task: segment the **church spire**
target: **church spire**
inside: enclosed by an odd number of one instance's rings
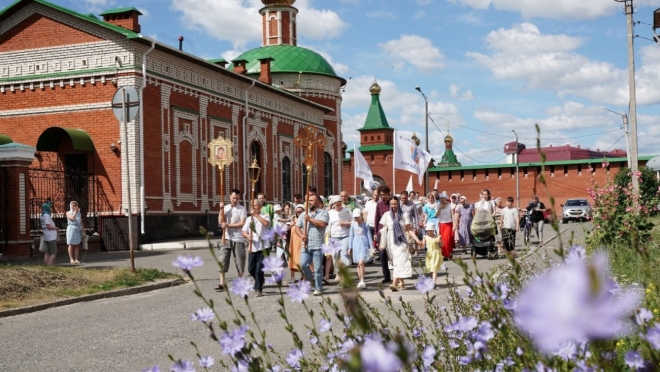
[[[262,0],[264,7],[259,11],[262,16],[262,42],[263,46],[278,45],[297,45],[297,23],[296,18],[298,11],[293,5],[296,0]]]

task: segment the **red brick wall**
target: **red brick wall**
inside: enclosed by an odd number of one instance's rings
[[[445,191],[449,194],[457,192],[467,196],[469,202],[477,202],[481,189],[488,188],[494,197],[516,197],[516,189],[515,168],[501,168],[501,179],[498,175],[498,168],[488,170],[488,179],[485,169],[476,169],[476,180],[473,176],[473,169],[463,170],[463,177],[461,181],[461,171],[430,172],[429,179],[430,190],[434,185],[437,178],[439,192]],[[557,206],[570,198],[589,198],[586,189],[591,185],[591,176],[587,164],[581,165],[581,175],[578,171],[578,165],[573,164],[567,166],[565,175],[563,166],[554,166],[554,176],[550,174],[553,166],[546,166],[545,175],[550,195],[554,196]],[[544,187],[539,182],[539,173],[537,167],[527,167],[525,177],[525,167],[520,167],[520,194],[521,206],[527,204],[533,195],[537,194],[542,202],[549,206],[549,197]],[[386,163],[382,160],[384,153],[369,152],[364,155],[374,174],[380,176],[391,188],[392,182],[392,167],[391,162]],[[344,189],[352,193],[354,178],[352,159],[343,163],[343,179]],[[405,190],[411,173],[397,169],[396,185],[395,189],[396,193]],[[606,177],[606,172],[601,166],[600,159],[594,159],[594,179],[600,184],[604,184]],[[612,177],[623,167],[627,166],[626,161],[610,163],[610,173]],[[413,174],[413,183],[415,191],[423,191],[425,187],[417,185],[417,176]],[[371,155],[375,156],[376,160],[370,164]],[[646,163],[641,160],[640,167]]]
[[[38,14],[34,14],[7,32],[0,36],[0,52],[4,52],[37,48],[59,46],[101,41],[101,39],[95,36],[73,28]]]

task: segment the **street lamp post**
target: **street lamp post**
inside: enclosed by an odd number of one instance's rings
[[[429,149],[428,138],[428,121],[429,117],[428,108],[428,100],[427,98],[419,86],[416,86],[415,89],[422,94],[423,97],[425,101],[425,149],[427,153],[430,153]],[[425,195],[428,195],[429,190],[429,175],[427,170],[425,177]]]
[[[626,142],[627,164],[629,169],[631,169],[630,143],[630,135],[629,128],[628,115],[626,114],[622,114],[611,110],[604,107],[601,107],[605,110],[613,113],[619,115],[622,119],[622,128],[625,132]]]
[[[519,149],[518,138],[517,134],[514,129],[512,131],[515,136],[515,150],[516,172],[516,191],[517,209],[520,209],[520,200],[519,179]]]

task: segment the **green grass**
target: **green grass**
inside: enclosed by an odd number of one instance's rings
[[[641,243],[648,253],[648,258],[642,255],[629,246],[620,245],[607,248],[612,266],[613,275],[615,276],[620,284],[628,284],[637,283],[641,286],[645,286],[651,283],[657,284],[660,283],[660,216],[654,216],[653,220],[655,227],[651,232],[652,242]]]
[[[131,273],[129,269],[125,268],[98,269],[94,268],[67,267],[13,264],[0,264],[0,308],[13,308],[53,301],[59,299],[75,297],[118,289],[137,286],[163,279],[173,279],[181,276],[154,269],[145,268],[137,269],[135,273]]]

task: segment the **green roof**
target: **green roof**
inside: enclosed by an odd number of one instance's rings
[[[364,126],[357,131],[380,129],[390,128],[385,114],[381,104],[379,100],[379,93],[372,93],[372,97],[371,102],[365,122]]]
[[[284,72],[297,73],[302,72],[337,77],[345,83],[344,79],[337,76],[333,68],[324,57],[312,50],[296,46],[288,45],[272,45],[253,49],[245,52],[233,60],[247,60],[246,68],[248,75],[259,74],[261,66],[259,60],[263,58],[272,58],[271,65],[271,73],[280,73]],[[228,67],[229,70],[233,69],[233,64]]]
[[[9,143],[13,143],[13,140],[8,136],[0,134],[0,145],[8,144]]]
[[[366,146],[362,146],[357,149],[361,152],[380,151],[382,151],[393,150],[394,149],[392,145],[370,145]],[[348,153],[353,153],[354,151],[352,148],[351,150],[347,150]]]
[[[484,169],[511,168],[515,168],[517,164],[487,164],[467,166],[443,167],[439,167],[429,168],[428,171],[450,171],[461,170]],[[551,161],[545,162],[545,166],[559,166],[577,164],[590,164],[588,163],[598,164],[602,163],[603,158],[591,158],[589,159],[568,160],[558,161]],[[519,168],[528,167],[541,167],[541,161],[535,162],[520,163]],[[606,158],[605,160],[610,163],[617,162],[627,162],[627,158]],[[650,155],[648,156],[639,156],[639,161],[648,161],[656,155]]]
[[[142,15],[142,14],[137,8],[133,7],[124,7],[120,8],[110,9],[100,13],[101,16],[105,15],[116,14],[125,13],[134,11],[136,12],[140,15]]]
[[[444,168],[449,167],[460,167],[462,163],[458,162],[458,161],[452,149],[446,149],[442,157],[441,161],[438,165],[438,167]]]
[[[44,0],[33,0],[31,1],[17,0],[0,11],[0,22],[2,22],[5,17],[23,7],[32,2],[41,4],[45,6],[65,13],[70,15],[96,24],[105,28],[116,32],[125,36],[130,39],[134,38],[138,38],[139,34],[118,26],[116,26],[98,19],[89,15],[82,14],[61,6],[49,2]]]

